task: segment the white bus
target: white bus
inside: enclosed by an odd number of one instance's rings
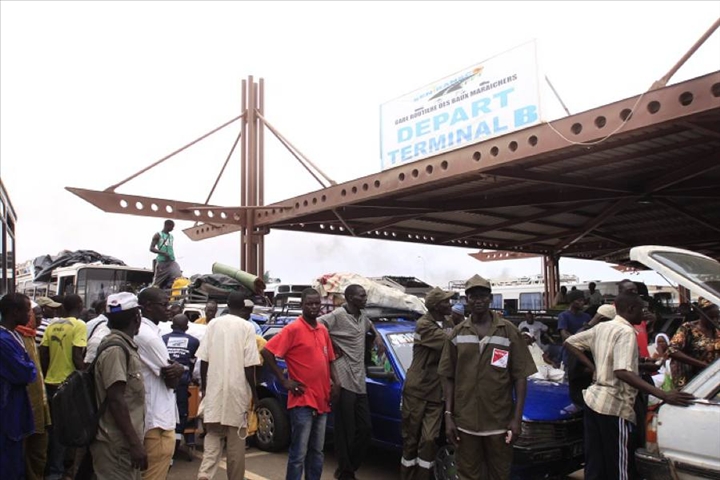
[[[72,266],[58,268],[52,272],[51,281],[46,283],[36,282],[31,278],[19,278],[16,290],[34,299],[41,296],[65,295],[75,293],[79,295],[88,309],[97,300],[106,299],[108,295],[122,291],[131,291],[136,292],[152,284],[154,272],[149,269],[115,265],[93,264],[76,264]]]

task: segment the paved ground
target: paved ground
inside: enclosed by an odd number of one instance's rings
[[[255,448],[251,448],[246,451],[246,479],[251,480],[281,480],[285,478],[285,471],[287,459],[287,452],[277,453],[264,452]],[[397,480],[399,476],[399,455],[375,449],[369,452],[367,464],[358,472],[358,480]],[[191,462],[181,459],[176,459],[168,477],[169,480],[195,480],[201,459],[201,452],[196,452],[196,458]],[[333,480],[333,473],[337,465],[333,453],[329,450],[326,455],[322,480]],[[223,480],[227,478],[225,472],[225,462],[223,461],[220,469],[213,480]]]
[[[283,480],[285,476],[287,453],[272,453],[261,451],[255,448],[251,448],[246,451],[246,480]],[[358,480],[397,480],[399,476],[399,455],[376,449],[371,449],[366,462],[357,475]],[[168,478],[170,480],[195,480],[201,459],[201,452],[196,452],[196,458],[191,462],[182,459],[176,460]],[[330,447],[326,454],[324,470],[322,480],[333,480],[333,473],[337,464]],[[224,460],[220,469],[213,480],[226,480]],[[582,472],[577,472],[568,478],[575,480],[583,479]]]

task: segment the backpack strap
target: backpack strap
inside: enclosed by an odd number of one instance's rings
[[[95,366],[102,352],[110,347],[117,346],[121,347],[125,354],[126,360],[126,371],[128,367],[129,369],[130,352],[127,346],[124,342],[118,340],[114,341],[112,340],[102,344],[101,344],[97,351],[95,358],[88,369],[88,372],[91,374],[94,382]],[[97,414],[98,421],[104,414],[107,407],[108,398],[106,397],[99,407]]]
[[[98,322],[93,328],[87,338],[89,340],[94,334],[98,327],[103,324],[107,324],[108,321],[107,318],[106,319],[103,323],[103,321]]]

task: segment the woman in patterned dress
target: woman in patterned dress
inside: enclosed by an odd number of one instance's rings
[[[718,306],[701,297],[698,302],[698,307],[701,312],[700,319],[682,324],[670,342],[669,353],[673,361],[671,365],[673,385],[677,388],[682,388],[693,378],[720,356],[720,312]]]

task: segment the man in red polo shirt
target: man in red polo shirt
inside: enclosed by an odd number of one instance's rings
[[[321,296],[315,289],[307,289],[302,292],[302,315],[285,327],[265,345],[262,355],[266,363],[288,392],[287,405],[291,422],[291,440],[288,457],[286,480],[301,480],[305,469],[305,480],[321,480],[324,456],[323,452],[327,415],[330,411],[330,399],[336,397],[339,392],[339,385],[335,378],[330,365],[336,358],[326,326],[316,323],[321,305]],[[284,358],[288,371],[288,378],[284,376],[276,361],[276,357]]]

